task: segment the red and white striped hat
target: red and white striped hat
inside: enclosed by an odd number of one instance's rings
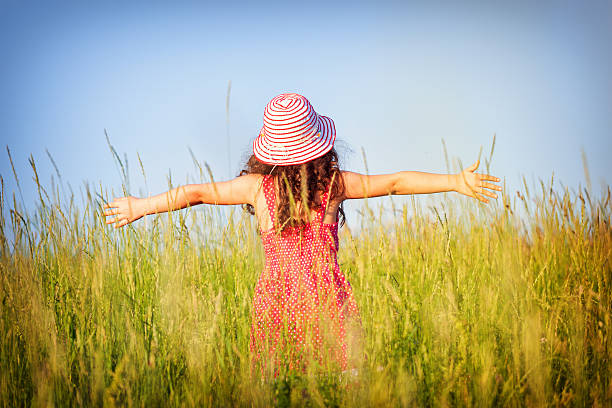
[[[332,149],[336,135],[334,123],[332,119],[316,113],[310,103],[304,96],[293,93],[285,93],[275,97],[269,102],[264,111],[264,124],[259,136],[253,141],[253,152],[257,159],[265,163],[283,166],[301,164],[322,156]]]

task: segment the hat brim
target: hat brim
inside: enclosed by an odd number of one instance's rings
[[[315,136],[293,141],[286,143],[280,143],[277,138],[274,142],[263,129],[253,143],[253,151],[256,158],[263,163],[281,166],[286,166],[306,163],[324,155],[332,149],[336,138],[336,132],[334,123],[332,119],[325,116],[319,115],[318,131]]]

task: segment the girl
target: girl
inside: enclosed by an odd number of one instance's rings
[[[253,364],[271,375],[323,365],[343,370],[355,368],[361,359],[361,326],[351,287],[340,270],[337,262],[338,228],[344,221],[343,200],[397,194],[416,194],[455,191],[487,203],[489,198],[498,198],[492,190],[501,190],[496,177],[475,173],[479,161],[458,174],[443,175],[409,171],[385,175],[366,175],[340,170],[338,156],[333,147],[336,135],[334,123],[330,118],[317,114],[306,98],[294,93],[277,95],[265,107],[262,130],[253,143],[253,154],[238,177],[227,182],[186,185],[149,198],[126,197],[115,199],[105,207],[106,223],[121,227],[146,215],[181,209],[195,204],[237,205],[241,204],[258,219],[266,260],[265,267],[256,285],[253,303],[250,347]]]

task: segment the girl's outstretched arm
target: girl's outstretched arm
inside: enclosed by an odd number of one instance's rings
[[[370,176],[349,172],[342,172],[345,184],[345,198],[351,199],[382,196],[392,194],[422,194],[455,191],[477,199],[488,204],[488,197],[497,199],[497,194],[489,190],[501,191],[501,186],[489,182],[499,182],[500,178],[475,172],[479,165],[479,160],[458,174],[436,174],[410,171],[406,171],[385,175],[374,175]]]
[[[223,182],[185,185],[148,198],[127,197],[117,198],[105,206],[106,224],[115,224],[116,229],[139,219],[144,215],[153,214],[176,210],[199,204],[214,204],[221,205],[244,204],[253,204],[254,199],[260,176],[252,174],[238,177],[232,180]]]

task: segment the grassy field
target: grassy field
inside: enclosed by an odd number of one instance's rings
[[[26,214],[15,198],[3,195],[0,243],[0,405],[5,406],[268,406],[610,406],[612,402],[612,352],[610,340],[612,281],[612,206],[609,189],[594,203],[585,190],[570,193],[543,183],[534,191],[508,192],[501,202],[488,207],[443,198],[431,206],[415,202],[394,209],[395,221],[381,226],[377,210],[366,210],[362,228],[341,229],[340,265],[352,284],[362,318],[367,359],[357,377],[326,374],[283,377],[267,381],[251,374],[248,344],[253,288],[263,265],[263,254],[254,219],[238,214],[226,224],[215,208],[204,207],[146,219],[119,231],[104,225],[100,210],[102,191],[89,190],[83,204],[62,196],[58,187],[41,188],[37,207]]]

